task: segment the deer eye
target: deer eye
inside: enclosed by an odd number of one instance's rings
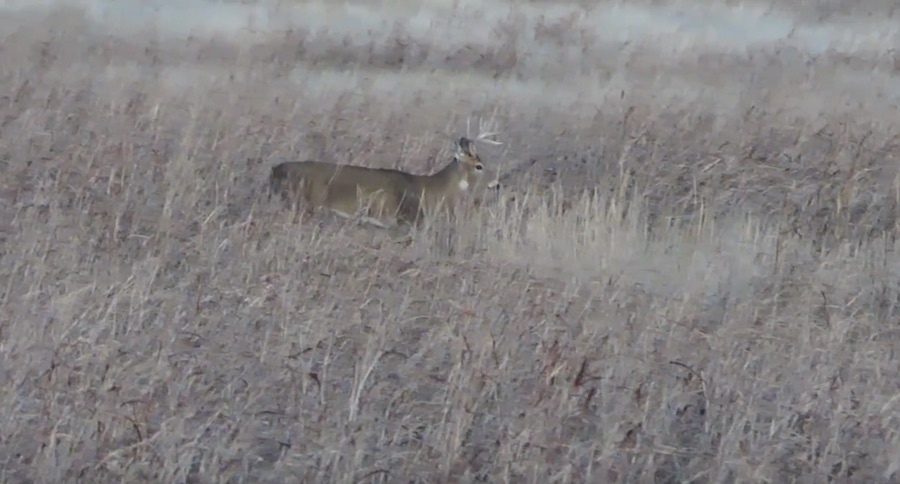
[[[480,163],[479,163],[475,165],[475,169],[478,171],[484,170],[483,169],[483,165]]]

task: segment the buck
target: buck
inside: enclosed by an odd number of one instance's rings
[[[361,214],[364,220],[382,228],[392,228],[402,224],[416,225],[425,216],[429,216],[444,208],[451,208],[455,200],[463,194],[483,185],[484,164],[475,150],[474,141],[485,141],[492,144],[502,144],[487,138],[495,133],[482,133],[474,140],[462,136],[456,143],[453,159],[444,167],[431,175],[417,175],[398,170],[358,166],[317,161],[298,161],[284,162],[272,167],[269,183],[271,196],[274,192],[295,200],[302,199],[313,206],[328,209],[346,219]],[[486,187],[498,189],[498,181],[492,181]]]

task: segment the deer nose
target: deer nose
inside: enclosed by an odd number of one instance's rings
[[[494,189],[498,190],[501,188],[499,180],[494,180],[490,182],[489,182],[487,186],[490,189]]]

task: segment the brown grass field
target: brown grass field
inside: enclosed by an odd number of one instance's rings
[[[733,47],[676,32],[642,40],[601,38],[578,9],[523,3],[500,16],[432,0],[440,16],[422,7],[413,20],[342,34],[336,19],[359,7],[298,2],[332,27],[191,36],[109,23],[108,32],[77,8],[4,10],[0,16],[0,346],[0,481],[12,483],[110,482],[571,483],[754,483],[899,482],[900,472],[900,259],[896,250],[900,196],[897,126],[900,56],[874,42],[809,52],[789,42]],[[295,214],[265,194],[267,176],[274,163],[311,158],[428,173],[445,163],[469,119],[490,125],[504,145],[479,147],[484,162],[504,183],[502,191],[463,205],[466,216],[434,221],[403,243],[380,230],[317,211]]]

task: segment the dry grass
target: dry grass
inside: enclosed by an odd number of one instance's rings
[[[153,42],[100,36],[72,15],[10,14],[0,56],[0,284],[0,370],[4,416],[0,423],[0,481],[9,482],[885,482],[897,479],[900,277],[895,235],[900,204],[894,120],[880,115],[896,112],[876,88],[855,91],[831,79],[859,68],[825,56],[801,65],[763,58],[708,57],[660,63],[638,48],[608,61],[618,69],[604,89],[587,72],[567,79],[553,62],[505,60],[455,61],[436,71],[428,63],[406,68],[344,52],[347,65],[303,57],[291,42],[272,39],[243,47],[215,40]],[[443,163],[470,114],[493,119],[505,134],[503,149],[483,147],[482,158],[501,170],[508,188],[499,200],[487,199],[463,221],[437,223],[400,245],[378,231],[322,214],[297,219],[261,191],[272,163],[309,157],[426,172]],[[309,52],[341,49],[318,38]],[[513,43],[503,45],[517,59],[527,58]]]

